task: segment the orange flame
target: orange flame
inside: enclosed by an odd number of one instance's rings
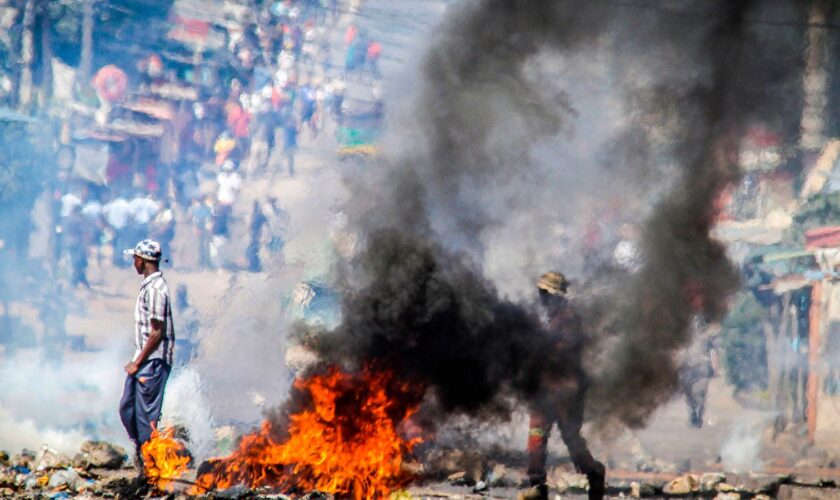
[[[402,469],[403,457],[419,442],[420,438],[406,439],[400,436],[398,427],[417,410],[416,392],[407,384],[397,382],[390,372],[366,370],[355,377],[333,368],[323,374],[295,380],[294,387],[312,400],[310,406],[291,415],[284,437],[279,437],[268,421],[264,422],[260,431],[243,437],[236,451],[227,458],[211,460],[212,470],[200,475],[191,493],[197,494],[242,483],[250,487],[271,486],[288,492],[316,490],[341,497],[364,498],[383,498],[393,490],[407,483],[408,479]]]
[[[173,437],[175,433],[174,428],[166,428],[161,432],[153,428],[151,439],[142,445],[141,451],[143,456],[145,474],[149,482],[159,490],[164,491],[169,487],[172,480],[177,479],[187,472],[190,460],[189,454],[183,445]]]

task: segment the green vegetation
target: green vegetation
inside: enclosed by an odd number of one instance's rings
[[[55,176],[55,169],[48,159],[54,143],[48,128],[43,125],[0,121],[0,215],[0,237],[4,248],[17,250],[19,255],[25,255],[31,221],[32,208],[37,197]]]
[[[806,230],[818,227],[840,224],[840,191],[832,193],[819,193],[812,196],[801,206],[799,210],[793,217],[793,224],[788,230],[784,239],[787,244],[793,244],[800,245],[804,243],[804,234]]]
[[[736,298],[735,305],[723,323],[722,340],[723,364],[725,368],[727,381],[734,386],[736,392],[767,389],[768,377],[765,336],[762,327],[763,308],[750,292],[742,292]]]

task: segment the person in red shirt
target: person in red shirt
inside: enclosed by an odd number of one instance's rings
[[[378,63],[382,49],[381,44],[377,41],[372,41],[367,45],[366,58],[370,73],[377,78],[380,77],[379,65]]]

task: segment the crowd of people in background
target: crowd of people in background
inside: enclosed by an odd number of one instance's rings
[[[358,8],[358,2],[303,0],[264,2],[252,15],[227,26],[225,44],[191,67],[179,67],[154,52],[136,62],[136,73],[117,95],[100,95],[100,101],[115,101],[104,107],[109,121],[129,115],[118,103],[143,100],[155,88],[169,86],[197,89],[195,99],[176,97],[163,100],[171,110],[160,137],[113,140],[108,144],[108,159],[102,184],[80,179],[64,172],[52,196],[55,231],[52,261],[69,263],[71,286],[90,288],[86,272],[91,258],[100,264],[109,257],[113,265],[124,266],[121,250],[146,237],[157,240],[173,265],[186,265],[172,246],[177,233],[189,234],[197,250],[197,269],[242,268],[256,272],[262,270],[261,252],[278,253],[290,222],[278,199],[251,200],[249,220],[245,220],[248,208],[237,210],[246,178],[296,176],[296,159],[300,145],[321,146],[325,132],[334,134],[343,118],[346,81],[362,81],[375,87],[380,75],[381,44],[354,25],[337,23],[341,13]],[[232,220],[248,225],[248,245],[243,259],[231,255],[229,248]],[[101,94],[113,91],[107,83],[120,74],[110,66],[102,69],[93,82],[102,84]],[[343,65],[334,53],[335,47],[344,47]]]

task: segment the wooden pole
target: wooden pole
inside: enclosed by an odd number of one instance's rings
[[[82,34],[80,63],[78,73],[78,77],[85,85],[89,84],[91,75],[93,51],[93,37],[94,7],[93,0],[83,0],[82,9],[83,16],[82,25]]]
[[[40,17],[41,39],[42,69],[42,78],[41,87],[43,95],[43,100],[46,105],[52,95],[53,86],[52,71],[52,65],[53,53],[51,44],[50,27],[49,17],[46,11],[46,5],[41,7]]]
[[[826,0],[811,0],[808,19],[809,25],[806,35],[806,51],[803,87],[804,91],[804,99],[801,121],[801,130],[800,145],[803,151],[815,153],[821,149],[825,142],[825,111],[827,102],[828,76],[826,66],[828,39],[828,30],[826,26],[828,6]]]
[[[21,74],[19,84],[18,102],[21,110],[25,109],[31,101],[32,97],[32,69],[31,65],[34,57],[33,27],[34,19],[35,0],[27,0],[24,7],[24,11],[22,23],[21,49],[20,53],[21,67]]]
[[[819,363],[819,352],[821,340],[822,306],[822,299],[823,285],[822,281],[815,281],[812,286],[809,316],[809,344],[808,357],[807,396],[807,416],[808,444],[814,444],[816,430],[819,387],[819,377],[818,373]]]

